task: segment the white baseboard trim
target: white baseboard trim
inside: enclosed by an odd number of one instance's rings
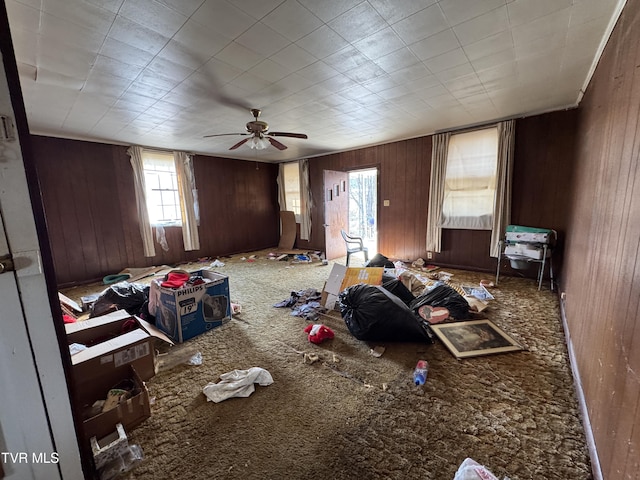
[[[587,446],[588,446],[594,480],[604,480],[600,464],[597,450],[588,412],[580,375],[577,364],[567,321],[563,297],[559,293],[559,300],[562,322],[568,350],[571,369],[573,374],[576,391],[586,437]]]

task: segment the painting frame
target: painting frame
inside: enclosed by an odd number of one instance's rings
[[[523,346],[488,319],[466,321],[435,324],[430,325],[431,329],[453,355],[458,359],[525,350]]]

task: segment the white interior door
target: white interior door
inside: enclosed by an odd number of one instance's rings
[[[2,464],[1,474],[6,479],[59,479],[72,480],[84,478],[60,350],[54,326],[45,278],[41,266],[39,245],[19,139],[7,140],[0,134],[0,256],[5,272],[0,274],[0,411],[0,460]],[[12,122],[14,112],[4,66],[0,78],[0,114]],[[16,270],[11,269],[7,258],[12,258]]]

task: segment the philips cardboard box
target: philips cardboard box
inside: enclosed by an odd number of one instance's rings
[[[65,325],[68,343],[86,347],[71,356],[74,380],[79,385],[84,385],[92,382],[97,378],[107,375],[117,376],[123,372],[128,372],[130,366],[134,366],[138,374],[142,380],[147,380],[155,375],[155,352],[154,345],[156,338],[173,345],[172,340],[152,325],[137,317],[129,315],[124,309],[105,315]]]
[[[150,295],[159,295],[159,299],[155,317],[157,326],[178,344],[221,325],[231,319],[231,309],[228,277],[219,273],[205,270],[200,271],[191,272],[191,275],[199,275],[206,279],[206,283],[194,286],[188,286],[176,289],[162,287],[157,280],[152,283]]]

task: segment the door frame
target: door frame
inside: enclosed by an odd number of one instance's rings
[[[376,251],[379,251],[379,229],[381,208],[380,197],[380,174],[381,170],[379,164],[376,164],[372,166],[366,166],[351,168],[344,171],[349,175],[353,173],[361,171],[374,170],[376,171],[376,204],[375,208],[376,212],[376,223],[375,227],[376,231]],[[347,220],[349,223],[350,217],[349,219],[350,214],[348,211],[348,216]]]
[[[17,342],[13,347],[16,354],[4,348],[0,355],[5,368],[0,368],[0,374],[4,384],[11,385],[13,391],[4,393],[13,396],[18,401],[3,403],[0,413],[0,446],[3,452],[26,455],[27,462],[3,462],[4,478],[59,478],[71,480],[92,477],[91,452],[80,441],[81,415],[72,405],[71,361],[57,293],[57,286],[36,169],[31,152],[29,131],[5,4],[0,7],[0,49],[4,71],[0,78],[0,112],[10,126],[8,130],[15,132],[15,139],[1,141],[2,154],[0,162],[3,172],[2,180],[4,188],[0,189],[4,228],[15,266],[15,272],[3,273],[3,285],[10,287],[2,295],[11,295],[11,311],[21,311],[21,316],[3,324],[4,335],[11,335]],[[17,348],[24,360],[17,363]]]

